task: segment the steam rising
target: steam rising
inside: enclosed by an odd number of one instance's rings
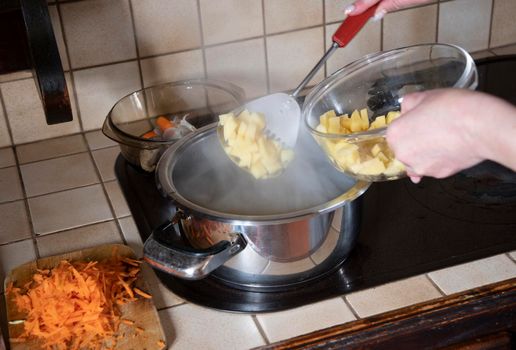
[[[203,138],[189,144],[182,153],[176,154],[177,160],[172,170],[172,179],[177,190],[183,197],[200,206],[223,213],[243,215],[266,215],[283,214],[318,206],[331,200],[346,192],[355,184],[354,180],[334,169],[327,158],[308,132],[302,128],[295,150],[295,158],[281,175],[270,179],[256,180],[253,176],[241,169],[230,160],[220,145],[215,129],[206,132]]]

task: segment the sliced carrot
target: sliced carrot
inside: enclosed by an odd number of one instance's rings
[[[152,130],[142,135],[141,137],[145,139],[151,139],[158,136],[158,134],[154,131]]]
[[[175,127],[174,123],[164,116],[159,116],[156,120],[156,125],[163,131],[167,129]]]

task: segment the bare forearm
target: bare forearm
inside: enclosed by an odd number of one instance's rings
[[[479,151],[482,157],[499,163],[516,171],[516,106],[495,97],[489,96],[490,101],[486,101],[491,108],[485,111],[485,117],[482,123],[477,122],[473,127],[481,141],[481,145]]]

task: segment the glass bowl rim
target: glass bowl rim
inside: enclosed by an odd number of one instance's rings
[[[351,141],[355,139],[382,137],[386,136],[387,126],[374,129],[346,134],[324,133],[317,130],[310,125],[307,110],[311,109],[315,101],[347,73],[350,73],[362,68],[371,63],[414,49],[428,47],[447,47],[457,50],[466,61],[464,69],[460,77],[451,88],[461,88],[466,87],[471,88],[475,88],[477,83],[477,77],[471,86],[466,86],[467,82],[471,79],[471,75],[477,76],[473,59],[467,51],[461,47],[453,44],[439,43],[426,43],[397,48],[387,51],[368,54],[342,67],[323,80],[314,87],[307,96],[302,107],[302,116],[304,123],[312,134],[322,137],[333,139],[343,139]]]
[[[145,87],[134,91],[122,97],[112,106],[107,115],[104,123],[106,123],[118,133],[122,136],[131,139],[128,141],[143,142],[158,145],[164,145],[173,143],[177,141],[177,139],[165,141],[159,140],[145,139],[128,133],[119,128],[113,121],[111,117],[114,110],[119,104],[134,95],[155,89],[168,86],[173,87],[182,86],[186,87],[193,86],[201,86],[214,87],[225,91],[235,96],[240,104],[245,100],[245,93],[243,89],[232,83],[220,80],[199,78],[201,79],[188,79],[170,82],[161,83]]]

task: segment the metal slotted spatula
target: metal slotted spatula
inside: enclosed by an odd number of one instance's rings
[[[294,91],[292,94],[280,93],[270,94],[249,102],[232,112],[236,115],[246,109],[251,112],[257,112],[262,114],[265,119],[265,135],[279,142],[283,148],[292,149],[295,147],[301,121],[301,109],[296,99],[298,95],[334,52],[339,48],[345,47],[363,27],[374,14],[378,5],[374,5],[363,13],[357,16],[347,17],[332,36],[332,45]],[[225,145],[223,133],[219,132],[220,141]],[[228,154],[237,165],[241,166],[238,160]]]

